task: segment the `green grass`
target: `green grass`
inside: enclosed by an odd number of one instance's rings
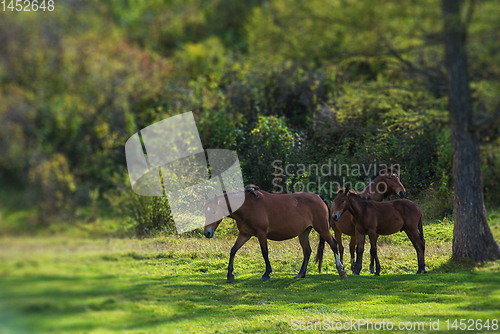
[[[273,268],[270,281],[260,282],[264,267],[257,241],[253,239],[240,250],[235,259],[235,283],[225,284],[227,261],[235,236],[222,236],[211,239],[171,237],[139,240],[135,239],[72,239],[67,237],[48,237],[2,238],[0,242],[0,333],[214,333],[290,332],[296,321],[310,322],[363,320],[374,322],[408,323],[423,322],[427,331],[431,320],[440,320],[440,332],[446,332],[446,319],[500,319],[500,265],[494,262],[479,266],[450,262],[452,225],[445,221],[435,221],[424,226],[427,242],[426,262],[430,273],[416,276],[416,253],[402,233],[387,237],[380,243],[381,277],[372,277],[367,270],[367,251],[361,276],[350,275],[342,282],[336,272],[331,249],[325,255],[324,271],[318,275],[315,263],[310,263],[306,279],[293,280],[301,265],[301,250],[297,240],[270,243],[270,258]],[[490,220],[495,234],[498,239],[499,214]],[[317,247],[317,233],[311,236],[312,248]],[[363,327],[359,332],[373,332]],[[346,269],[350,255],[346,254]]]

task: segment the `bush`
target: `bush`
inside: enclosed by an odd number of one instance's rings
[[[133,225],[136,235],[140,237],[145,237],[152,236],[159,232],[163,232],[170,235],[176,233],[175,225],[171,215],[170,208],[166,197],[155,197],[141,196],[136,194],[125,186],[117,190],[106,193],[104,197],[110,203],[115,215],[120,217],[126,221],[122,222],[126,225]]]
[[[250,183],[258,185],[262,190],[271,191],[275,188],[272,182],[273,174],[277,174],[276,168],[272,167],[278,165],[283,166],[299,160],[299,154],[302,148],[300,136],[288,128],[283,119],[272,116],[266,117],[260,115],[257,125],[247,136],[243,138],[242,143],[238,148],[242,160],[241,164],[245,183]],[[281,181],[285,183],[286,179]]]
[[[57,216],[64,220],[69,221],[73,220],[76,207],[74,197],[76,190],[76,183],[74,178],[69,169],[67,161],[64,155],[60,154],[54,154],[47,160],[35,167],[30,172],[30,180],[35,187],[39,220],[42,224]]]

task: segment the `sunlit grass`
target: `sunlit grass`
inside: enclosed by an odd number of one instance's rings
[[[218,332],[223,333],[246,332],[289,332],[294,321],[347,321],[356,320],[402,322],[424,322],[427,330],[430,319],[440,319],[441,331],[445,331],[445,319],[500,319],[500,267],[498,263],[490,263],[479,266],[450,262],[451,248],[449,223],[440,221],[424,226],[427,242],[426,260],[429,274],[416,276],[416,255],[403,232],[381,242],[379,248],[382,269],[380,278],[370,275],[367,267],[369,255],[366,251],[361,276],[349,275],[345,281],[340,280],[336,271],[331,250],[326,249],[324,271],[318,275],[316,265],[311,261],[306,279],[293,280],[300,268],[302,253],[297,239],[281,242],[270,242],[270,258],[273,269],[270,280],[263,283],[259,280],[265,269],[257,241],[253,238],[238,252],[235,262],[235,283],[225,284],[229,251],[235,240],[234,236],[217,236],[213,239],[176,237],[141,239],[106,239],[94,240],[64,237],[2,238],[0,244],[0,332],[13,333],[101,333],[118,332],[151,333]],[[310,239],[314,257],[317,244],[317,233],[312,233]]]

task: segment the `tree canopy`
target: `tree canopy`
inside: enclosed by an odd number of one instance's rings
[[[440,2],[436,0],[414,1],[293,0],[245,1],[218,0],[118,1],[79,0],[55,4],[53,12],[2,12],[0,22],[0,172],[3,184],[20,185],[39,208],[39,222],[55,215],[71,220],[77,207],[91,203],[96,198],[124,211],[127,206],[136,216],[145,203],[128,193],[124,144],[132,134],[152,123],[183,112],[193,111],[204,147],[238,150],[245,181],[272,192],[273,161],[280,159],[282,164],[321,164],[331,159],[348,164],[396,163],[401,166],[402,178],[410,196],[431,198],[436,205],[423,214],[443,216],[452,214],[452,190],[451,137],[448,125],[448,103]],[[500,7],[495,0],[464,2],[462,17],[465,24],[473,112],[478,116],[490,115],[500,108]],[[481,164],[486,203],[499,204],[500,133],[498,124],[491,122],[480,129]],[[308,181],[316,176],[307,174],[285,178],[283,182]],[[355,181],[365,181],[366,176],[348,175]],[[329,176],[327,181],[340,181],[336,176]]]

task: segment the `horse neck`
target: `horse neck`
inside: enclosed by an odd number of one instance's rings
[[[254,197],[254,195],[250,193],[245,191],[244,195],[245,199],[242,205],[237,209],[233,211],[231,211],[228,217],[237,220],[243,220],[243,216],[244,218],[248,213],[248,209],[251,198],[248,197],[250,196]],[[229,204],[228,200],[226,197],[227,203],[228,204]]]
[[[363,210],[364,206],[364,200],[359,197],[350,195],[349,198],[349,205],[347,209],[355,218],[360,218],[362,215]]]
[[[380,194],[382,193],[377,192],[377,187],[378,183],[383,182],[378,179],[381,177],[377,177],[377,178],[370,182],[362,191],[358,193],[358,195],[377,201],[382,201],[384,198],[385,194]]]

